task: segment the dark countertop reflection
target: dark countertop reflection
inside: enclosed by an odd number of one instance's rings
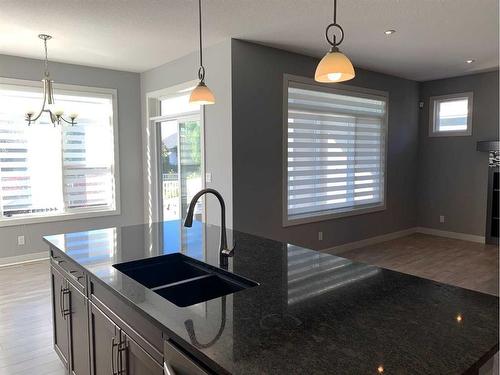
[[[380,365],[384,374],[463,374],[498,350],[498,298],[488,295],[352,261],[339,257],[235,231],[228,231],[228,241],[235,243],[234,257],[229,260],[229,271],[258,282],[259,286],[189,307],[180,308],[115,269],[112,264],[178,252],[218,267],[219,228],[195,222],[192,228],[184,228],[179,221],[113,228],[49,236],[44,239],[77,262],[169,334],[190,344],[193,351],[202,353],[229,373],[242,374],[378,374]]]

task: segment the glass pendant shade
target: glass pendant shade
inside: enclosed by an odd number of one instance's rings
[[[350,60],[344,54],[337,50],[334,50],[327,53],[322,59],[316,68],[315,77],[315,81],[326,83],[346,81],[355,78],[355,73],[354,68]]]
[[[214,95],[210,89],[206,86],[204,82],[200,82],[193,91],[192,91],[188,102],[192,104],[205,105],[215,104],[215,99]]]

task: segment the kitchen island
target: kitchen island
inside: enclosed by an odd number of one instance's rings
[[[180,222],[166,222],[46,236],[51,255],[55,349],[67,367],[73,374],[166,374],[170,371],[176,374],[446,374],[476,374],[481,366],[498,351],[498,298],[492,296],[357,262],[331,255],[235,231],[229,233],[229,242],[235,244],[234,256],[229,261],[228,271],[260,284],[237,292],[182,308],[119,271],[114,265],[174,253],[181,253],[215,267],[219,266],[219,227],[199,224],[184,229]]]

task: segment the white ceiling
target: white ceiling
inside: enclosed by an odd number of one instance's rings
[[[56,61],[138,72],[147,70],[192,52],[197,49],[197,0],[0,0],[0,53],[36,58],[42,58],[42,45],[37,35],[43,32],[55,36],[49,43],[49,57]],[[417,80],[426,80],[459,75],[498,67],[499,34],[498,29],[499,9],[498,0],[338,0],[338,21],[344,28],[346,36],[341,48],[352,60],[355,66]],[[330,22],[332,13],[332,0],[204,0],[204,39],[206,45],[212,45],[230,37],[248,40],[318,57],[322,56],[328,48],[323,36],[325,27]],[[390,36],[384,34],[385,29],[396,29],[396,33]],[[464,64],[469,57],[477,60],[472,64]]]

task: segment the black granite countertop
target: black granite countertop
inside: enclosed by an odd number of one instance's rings
[[[230,374],[377,374],[380,365],[384,374],[463,374],[473,369],[498,350],[498,297],[447,285],[244,233],[228,231],[229,240],[235,242],[235,251],[229,265],[230,271],[258,282],[259,286],[192,306],[180,308],[115,269],[113,264],[171,253],[179,252],[218,267],[218,227],[196,224],[191,228],[183,228],[178,222],[121,227],[49,236],[44,239],[81,265],[109,288],[165,330],[190,343],[194,351],[199,351]],[[185,322],[191,319],[196,337],[189,337]]]

